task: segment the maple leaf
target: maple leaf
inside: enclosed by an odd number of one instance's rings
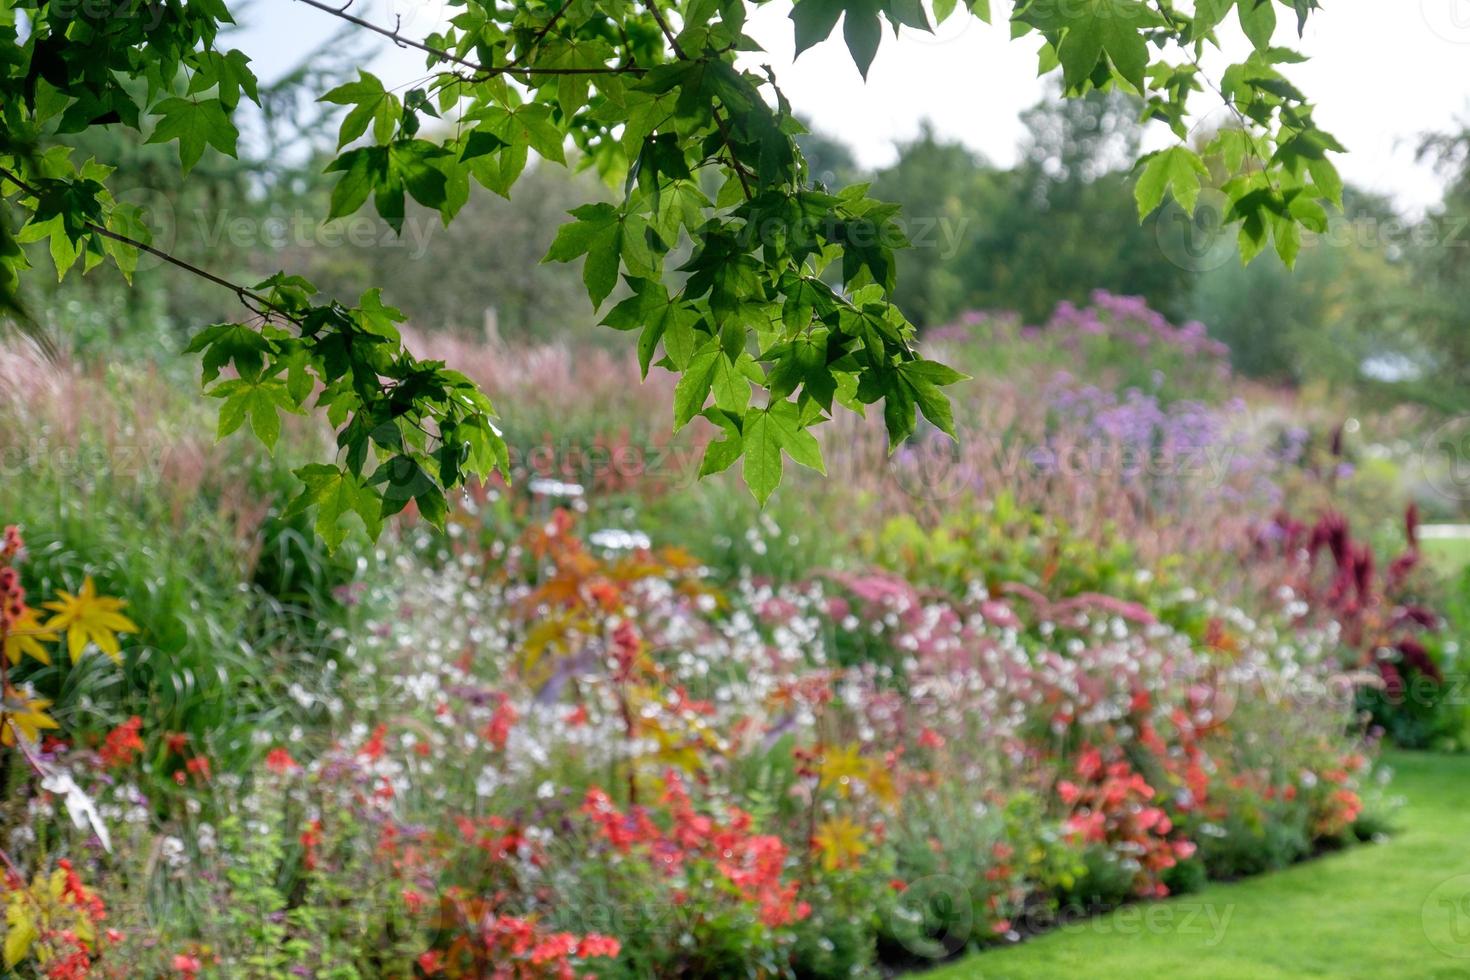
[[[116,662],[121,662],[120,651],[116,633],[137,633],[138,627],[119,611],[125,602],[115,598],[97,596],[92,578],[87,576],[79,593],[74,595],[63,590],[58,590],[59,599],[43,604],[57,614],[43,625],[46,630],[62,630],[66,631],[68,651],[74,664],[90,642],[94,644]]]
[[[50,664],[49,651],[41,644],[53,642],[57,639],[57,634],[40,623],[38,610],[27,606],[14,621],[4,638],[3,655],[11,665],[19,664],[24,655],[29,655],[44,664]]]

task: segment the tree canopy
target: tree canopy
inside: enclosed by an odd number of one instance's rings
[[[412,38],[331,3],[299,0],[322,14],[423,52],[430,79],[405,90],[366,72],[319,97],[342,111],[329,220],[371,207],[399,231],[410,199],[450,220],[468,201],[472,182],[509,197],[532,157],[594,169],[617,195],[572,209],[544,260],[581,263],[584,287],[608,327],[635,334],[640,365],[677,372],[672,424],[678,429],[699,417],[718,430],[700,469],[706,475],[740,463],[749,488],[763,501],[780,482],[785,458],[821,470],[821,451],[810,430],[839,410],[879,406],[893,446],[914,432],[918,415],[954,435],[945,388],[963,376],[918,354],[914,328],[894,306],[895,252],[907,244],[897,207],[872,198],[865,184],[833,189],[814,176],[799,146],[803,130],[746,27],[743,0],[558,0],[510,3],[458,0],[441,32]],[[108,193],[109,161],[80,159],[58,137],[107,126],[127,127],[174,146],[186,173],[211,150],[234,156],[246,103],[260,103],[260,86],[245,52],[224,48],[222,28],[234,22],[224,0],[181,2],[0,0],[0,181],[9,204],[0,227],[0,299],[22,317],[19,283],[27,265],[21,243],[46,241],[58,275],[110,261],[128,276],[146,251],[235,294],[243,316],[199,330],[188,350],[201,356],[205,393],[220,400],[220,435],[248,426],[268,446],[278,438],[281,414],[323,410],[337,434],[338,457],[303,468],[295,509],[316,508],[319,533],[337,542],[354,514],[371,535],[412,500],[429,521],[442,521],[447,491],[508,462],[491,403],[466,376],[407,351],[396,326],[406,318],[370,283],[354,305],[322,301],[314,284],[288,270],[246,285],[152,247],[145,214]],[[1341,182],[1327,155],[1342,148],[1314,124],[1312,104],[1279,70],[1302,56],[1274,42],[1281,7],[1300,31],[1317,0],[1196,0],[1188,12],[1169,0],[1021,0],[1010,17],[1011,35],[1039,43],[1039,70],[1058,73],[1066,97],[1119,88],[1142,98],[1144,117],[1167,125],[1179,143],[1143,158],[1136,187],[1141,216],[1171,197],[1191,212],[1207,171],[1200,154],[1223,157],[1234,175],[1223,187],[1245,260],[1272,244],[1291,263],[1303,229],[1326,229],[1325,203],[1340,204]],[[798,54],[838,31],[865,76],[887,32],[960,16],[991,21],[990,0],[796,0],[791,13]],[[1205,147],[1190,148],[1190,97],[1211,90],[1240,124],[1219,131]],[[1249,56],[1210,79],[1200,61],[1235,24],[1251,42]]]

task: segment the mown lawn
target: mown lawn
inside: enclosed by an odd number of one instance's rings
[[[1199,978],[1406,977],[1429,978],[1470,977],[1470,758],[1398,753],[1389,759],[1397,772],[1393,787],[1409,801],[1396,819],[1400,830],[1387,844],[1362,846],[1242,882],[1214,885],[1193,896],[1127,909],[1068,926],[1015,947],[975,955],[930,974],[936,980],[1004,980],[1011,978]]]

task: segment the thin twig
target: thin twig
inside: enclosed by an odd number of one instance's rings
[[[561,7],[556,10],[548,21],[535,33],[526,47],[520,54],[507,65],[508,69],[522,62],[535,51],[541,42],[553,28],[562,16],[575,0],[565,0]]]
[[[748,201],[753,195],[748,173],[736,155],[727,122],[718,105],[711,107],[711,113],[730,158],[730,162],[740,182],[744,195]],[[656,0],[644,0],[644,4],[669,43],[675,56],[681,60],[689,60],[659,8]]]
[[[244,285],[229,280],[146,243],[113,231],[93,222],[86,222],[84,227],[89,231],[147,253],[195,276],[225,288],[236,294],[242,304],[258,315],[268,318],[272,313],[295,323],[300,322],[294,315]],[[11,182],[23,192],[35,198],[40,199],[40,192],[17,175],[6,168],[0,167],[0,177]]]
[[[298,0],[303,3],[387,38],[400,47],[410,47],[426,53],[438,61],[462,66],[475,72],[477,76],[466,81],[481,81],[504,74],[531,75],[579,75],[642,74],[644,69],[628,64],[606,67],[546,68],[518,66],[513,63],[503,66],[487,66],[401,34],[396,27],[391,30],[346,12],[345,8],[338,8],[316,0]]]

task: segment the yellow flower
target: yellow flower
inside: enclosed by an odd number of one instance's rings
[[[828,820],[819,825],[812,844],[821,852],[824,870],[833,871],[853,864],[870,849],[864,840],[865,830],[849,818],[844,816]]]
[[[59,600],[44,603],[46,607],[57,612],[43,627],[48,630],[66,630],[68,650],[74,664],[88,644],[93,643],[115,661],[120,662],[120,652],[116,634],[137,632],[138,627],[118,611],[125,603],[119,599],[97,596],[93,581],[90,576],[85,579],[80,593],[75,595],[64,591],[58,591]]]
[[[35,608],[26,607],[14,622],[5,636],[3,654],[11,664],[19,664],[23,656],[27,654],[45,664],[50,664],[50,656],[43,643],[55,642],[57,634],[43,626],[38,618],[39,614]]]
[[[895,806],[899,799],[899,794],[893,778],[893,774],[884,760],[880,759],[872,759],[864,777],[869,791],[880,803],[887,807]]]
[[[824,751],[820,767],[820,787],[825,788],[836,786],[843,797],[847,797],[851,790],[851,780],[865,777],[868,771],[868,766],[860,756],[857,745],[853,743],[838,749]]]
[[[4,720],[0,727],[0,744],[14,745],[17,730],[27,741],[34,742],[39,739],[40,729],[58,729],[58,724],[44,711],[52,702],[43,698],[29,699],[17,688],[7,687],[0,708],[0,719]]]

